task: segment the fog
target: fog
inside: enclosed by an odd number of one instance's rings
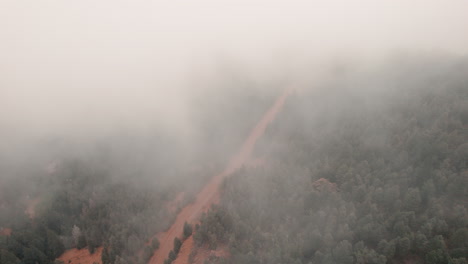
[[[219,63],[233,64],[246,75],[261,82],[283,79],[291,83],[300,82],[300,76],[314,64],[317,70],[331,62],[351,59],[361,61],[374,60],[396,52],[416,52],[420,53],[445,52],[466,55],[468,45],[466,12],[468,8],[467,1],[215,1],[16,1],[2,0],[0,11],[0,93],[0,117],[3,133],[41,136],[50,134],[82,137],[107,133],[120,126],[146,130],[149,123],[169,127],[176,133],[188,132],[194,125],[190,115],[192,98],[203,93],[219,77]]]
[[[170,263],[177,258],[190,258],[207,249],[229,260],[211,259],[211,263],[446,263],[465,263],[462,255],[467,252],[466,169],[467,142],[464,132],[467,120],[468,1],[462,0],[254,1],[80,0],[0,0],[0,263],[58,263],[66,250],[85,248],[101,263]],[[184,240],[193,239],[184,254],[178,254]]]

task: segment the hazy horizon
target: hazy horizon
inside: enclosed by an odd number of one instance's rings
[[[207,89],[229,89],[215,84],[220,75],[219,65],[230,64],[232,69],[261,84],[281,80],[287,85],[308,81],[334,65],[348,61],[364,64],[378,62],[395,54],[431,54],[446,53],[465,57],[468,50],[467,20],[468,3],[464,1],[199,1],[21,1],[1,0],[0,5],[0,72],[0,123],[4,134],[32,136],[61,135],[84,137],[96,134],[103,135],[120,127],[145,130],[153,124],[171,129],[176,133],[189,131],[194,125],[192,116],[193,98],[203,96]]]

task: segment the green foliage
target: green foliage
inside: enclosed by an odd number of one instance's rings
[[[76,247],[82,249],[87,247],[90,253],[94,253],[96,248],[106,245],[107,250],[103,257],[104,263],[112,263],[116,261],[137,262],[137,251],[142,249],[150,236],[162,229],[169,219],[162,208],[165,202],[163,193],[153,186],[136,186],[140,183],[129,184],[110,178],[105,169],[91,163],[72,159],[63,161],[58,171],[42,180],[50,183],[49,193],[43,195],[39,206],[40,210],[33,221],[20,221],[12,226],[14,231],[7,243],[0,243],[0,249],[8,251],[23,262],[25,257],[39,261],[45,254],[47,261],[52,261],[62,254],[66,248]],[[155,240],[154,248],[158,246]]]
[[[454,246],[455,247],[461,248],[465,248],[468,247],[468,229],[466,228],[461,228],[459,229],[453,233],[450,239],[450,244]]]
[[[54,259],[60,256],[65,250],[63,243],[61,242],[59,238],[53,231],[49,230],[46,230],[47,234],[46,245],[47,243],[46,255],[49,256],[49,259]]]
[[[106,246],[103,250],[101,257],[102,263],[103,264],[109,264],[111,263],[108,249],[107,248]]]
[[[199,245],[207,244],[211,249],[216,249],[217,245],[227,242],[228,236],[232,230],[234,223],[227,211],[223,209],[219,208],[216,210],[214,210],[202,215],[201,220],[202,224],[197,231],[194,236],[195,244]]]
[[[396,255],[400,257],[402,257],[406,256],[409,252],[411,248],[411,240],[407,237],[400,238],[400,236],[397,240]]]
[[[172,249],[169,253],[168,258],[171,262],[175,260],[177,257],[177,255]]]
[[[387,263],[387,259],[385,256],[378,253],[375,250],[367,248],[368,247],[364,247],[358,250],[355,250],[355,256],[356,260],[355,263],[360,264],[385,264]]]
[[[159,248],[160,244],[159,240],[157,238],[153,238],[152,243],[151,242],[152,247],[151,247],[153,251],[157,250]]]
[[[192,234],[192,226],[186,222],[184,224],[183,233],[184,239],[185,239],[191,236]]]
[[[178,254],[182,245],[182,241],[178,238],[176,238],[178,237],[174,238],[173,246],[173,250],[176,256]]]
[[[467,145],[466,129],[468,118],[466,103],[468,92],[466,88],[468,64],[466,59],[445,58],[437,59],[423,58],[423,62],[399,61],[374,69],[369,74],[350,72],[321,83],[321,87],[290,96],[281,112],[258,143],[253,157],[266,157],[266,165],[261,168],[244,168],[222,183],[222,200],[219,206],[203,215],[194,235],[195,245],[214,249],[221,245],[229,246],[230,259],[212,258],[210,263],[403,263],[410,254],[427,263],[466,263],[468,244],[466,198],[468,194]],[[34,187],[21,191],[22,183],[0,185],[0,200],[7,205],[0,208],[0,226],[13,227],[13,234],[9,237],[0,237],[0,263],[50,263],[66,249],[75,246],[93,251],[103,245],[102,263],[146,263],[160,243],[155,238],[149,246],[144,246],[150,236],[165,228],[172,217],[165,215],[164,205],[173,194],[157,180],[153,180],[155,169],[149,176],[155,184],[121,180],[111,175],[109,154],[104,146],[101,154],[87,158],[65,157],[55,174],[44,176],[34,174],[34,184],[46,190],[34,221],[25,216],[20,194],[33,194]],[[249,116],[249,122],[236,122],[207,136],[206,142],[225,137],[226,127],[240,131],[239,123],[249,127],[264,108],[250,109],[228,99],[223,107],[231,118],[227,118],[223,111],[211,111],[210,116],[196,115],[196,123],[211,129],[213,123]],[[122,168],[123,178],[142,173],[141,164]],[[166,263],[170,263],[176,258],[182,243],[177,239]],[[193,234],[192,226],[185,222],[183,230],[183,239]],[[223,148],[232,149],[243,136],[241,132],[238,137]],[[253,104],[266,101],[237,94]],[[156,145],[166,153],[173,145]],[[134,144],[131,140],[122,147],[126,150]],[[143,247],[144,251],[141,260],[136,256]]]
[[[142,262],[146,263],[150,262],[149,261],[153,255],[155,250],[154,250],[150,247],[145,247],[143,253]]]
[[[466,198],[468,194],[467,156],[468,152],[466,129],[468,112],[466,106],[468,75],[467,59],[427,59],[425,63],[403,61],[390,63],[381,69],[376,68],[370,74],[350,72],[345,79],[336,78],[323,84],[321,88],[313,89],[289,97],[282,111],[257,146],[257,152],[253,156],[266,157],[268,166],[260,168],[244,168],[224,181],[222,190],[223,196],[220,206],[202,217],[201,224],[194,235],[195,245],[214,248],[218,245],[228,245],[231,253],[228,263],[402,263],[410,257],[429,263],[447,263],[450,256],[455,263],[463,263],[468,247]]]
[[[25,264],[48,264],[49,262],[46,255],[36,248],[34,247],[30,247],[32,248],[25,248],[24,250],[22,262]]]
[[[0,251],[0,263],[11,264],[20,264],[21,262],[21,260],[17,258],[14,254],[6,250],[2,249]]]
[[[350,264],[354,262],[354,260],[352,254],[352,247],[351,243],[346,240],[339,242],[333,250],[333,257],[336,263]]]
[[[77,245],[77,249],[81,249],[87,246],[86,237],[84,235],[80,235],[78,239]]]
[[[433,250],[431,251],[427,254],[425,259],[427,264],[443,264],[448,262],[447,257],[445,253],[442,249],[436,249],[438,250]]]
[[[174,252],[174,250],[171,250],[168,255],[168,257],[169,258],[165,259],[164,264],[171,264],[177,257],[177,253]],[[175,243],[175,240],[174,241]]]

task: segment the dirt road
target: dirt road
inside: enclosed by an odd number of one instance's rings
[[[76,249],[76,248],[68,250],[61,255],[57,260],[63,261],[66,264],[93,264],[95,263],[100,264],[102,263],[101,258],[101,256],[103,248],[99,246],[94,254],[90,254],[87,248],[84,248],[80,250]]]
[[[292,88],[286,90],[275,102],[271,108],[267,111],[259,122],[253,129],[241,147],[238,153],[232,157],[224,171],[212,178],[196,197],[195,202],[184,207],[177,216],[175,221],[171,227],[164,233],[158,234],[158,238],[160,242],[160,247],[154,254],[148,264],[163,264],[164,260],[168,257],[169,252],[172,250],[174,238],[182,236],[183,228],[185,222],[194,223],[200,216],[202,212],[206,211],[215,203],[219,202],[219,186],[224,178],[230,175],[245,164],[250,158],[256,142],[264,133],[268,124],[272,122],[277,114],[281,109],[287,97],[291,93]],[[183,254],[190,254],[191,248],[180,252],[178,258],[186,259],[187,256],[183,256]]]

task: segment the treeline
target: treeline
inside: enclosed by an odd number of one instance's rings
[[[49,185],[48,192],[41,195],[41,201],[36,209],[36,217],[30,221],[25,220],[21,223],[12,225],[13,231],[10,237],[1,237],[0,245],[1,251],[0,257],[1,263],[51,263],[67,249],[72,248],[87,248],[92,255],[98,247],[104,247],[102,258],[103,263],[146,263],[158,245],[157,240],[145,246],[152,235],[168,226],[172,219],[164,206],[173,196],[166,190],[161,190],[155,185],[138,186],[130,181],[124,182],[111,177],[105,170],[98,170],[84,162],[74,160],[63,162],[55,173],[39,180],[36,184]]]
[[[271,97],[249,89],[256,86],[254,81],[236,74],[237,69],[231,69],[212,84],[212,88],[199,97],[194,98],[189,107],[193,107],[191,119],[195,125],[187,134],[190,139],[178,140],[178,134],[165,127],[155,127],[146,131],[130,128],[117,128],[104,138],[69,142],[66,136],[44,140],[34,145],[24,144],[15,149],[14,155],[0,150],[0,156],[10,158],[0,161],[0,228],[7,227],[13,230],[11,236],[0,236],[0,263],[16,263],[34,264],[52,263],[68,248],[88,249],[91,254],[102,246],[102,264],[147,263],[159,245],[157,239],[149,241],[153,235],[166,229],[172,222],[179,208],[167,208],[176,195],[183,192],[183,199],[178,206],[182,206],[190,201],[209,178],[220,172],[230,155],[235,152],[244,138],[271,101]],[[28,199],[39,198],[34,219],[29,219],[25,212]],[[182,241],[174,241],[175,247],[168,261],[175,259]],[[187,225],[185,233],[191,233],[191,227]],[[236,90],[226,86],[237,86]]]
[[[464,59],[413,58],[396,60],[366,74],[347,71],[340,73],[310,92],[292,95],[262,141],[257,154],[268,157],[264,168],[242,170],[225,181],[221,205],[203,217],[201,225],[195,233],[196,244],[214,247],[221,244],[230,246],[231,257],[227,259],[213,259],[210,263],[427,263],[435,264],[450,263],[467,263],[468,249],[468,214],[466,209],[468,194],[468,176],[467,172],[468,140],[466,129],[468,122],[468,62]]]

